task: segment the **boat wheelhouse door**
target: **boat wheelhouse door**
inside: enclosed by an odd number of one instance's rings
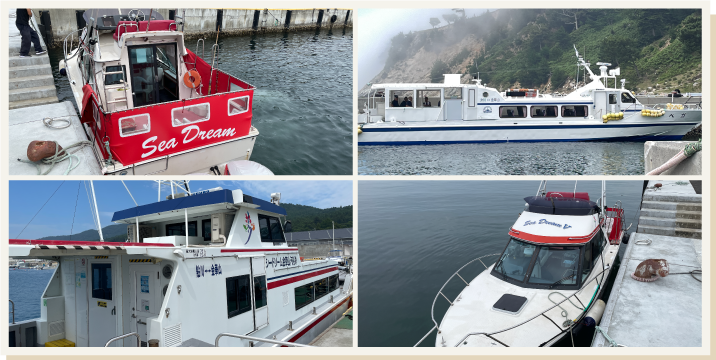
[[[264,256],[259,257],[251,257],[252,271],[254,315],[254,331],[262,328],[268,325],[267,283],[266,274],[266,261]]]
[[[176,43],[167,43],[169,44],[132,46],[128,47],[128,53],[133,103],[136,107],[178,100],[177,64],[177,48]]]
[[[120,271],[117,256],[94,256],[92,257],[82,257],[79,262],[80,266],[78,270],[76,261],[76,273],[79,269],[81,283],[85,267],[81,266],[86,262],[86,272],[88,296],[88,331],[90,347],[104,347],[109,340],[121,334],[121,320],[121,308]],[[109,346],[121,346],[120,342],[115,342]]]
[[[235,266],[230,269],[227,266],[225,273],[230,274],[226,279],[226,292],[228,319],[228,327],[234,334],[245,335],[254,332],[256,328],[254,318],[254,299],[253,292],[252,259],[246,258],[239,258]],[[227,346],[240,346],[241,341],[237,339],[227,339]]]
[[[594,90],[594,111],[593,116],[596,118],[601,119],[603,115],[610,113],[609,100],[609,95],[607,91],[603,90]]]
[[[443,93],[444,95],[444,102],[445,120],[462,120],[463,118],[462,114],[463,106],[462,93],[463,87],[455,87],[453,88],[445,88]]]
[[[129,328],[131,332],[136,332],[139,334],[143,348],[148,340],[148,318],[153,318],[158,316],[162,303],[162,297],[160,279],[160,265],[143,263],[135,264],[130,261],[129,271],[130,279],[130,303],[131,315]],[[136,342],[132,342],[133,346]]]

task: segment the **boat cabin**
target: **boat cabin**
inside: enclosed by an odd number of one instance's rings
[[[212,189],[115,212],[112,222],[128,225],[126,242],[45,241],[41,240],[10,240],[10,257],[53,259],[60,262],[41,298],[41,317],[11,326],[9,331],[18,333],[14,346],[59,346],[54,344],[70,342],[75,346],[137,346],[137,336],[142,347],[155,342],[161,347],[214,346],[219,334],[226,333],[307,344],[341,316],[352,301],[351,275],[340,284],[338,264],[329,260],[301,261],[297,249],[288,247],[284,234],[286,211],[277,204],[250,196],[239,190]],[[225,336],[218,346],[273,346]],[[35,336],[29,340],[20,337],[20,332],[27,333],[31,327]]]
[[[183,33],[174,20],[164,20],[154,11],[151,18],[137,10],[129,10],[126,15],[109,9],[86,10],[87,27],[82,30],[77,43],[73,41],[74,33],[65,40],[65,58],[60,66],[67,75],[80,111],[80,119],[87,128],[96,147],[95,151],[100,161],[116,169],[197,149],[216,146],[247,137],[251,138],[248,152],[232,148],[223,150],[234,154],[225,161],[249,157],[257,131],[251,126],[253,86],[215,67],[214,60],[218,48],[213,46],[211,59],[203,59],[186,47]],[[218,161],[205,167],[222,163]]]
[[[601,118],[601,115],[623,111],[641,111],[642,107],[634,96],[626,89],[607,89],[597,80],[580,89],[580,93],[558,98],[540,94],[537,89],[511,89],[502,93],[495,89],[479,84],[460,84],[459,75],[447,74],[443,84],[379,84],[373,85],[366,108],[366,122],[392,121],[415,122],[438,121],[520,119],[563,119],[568,120]]]
[[[542,289],[579,289],[583,283],[589,279],[594,267],[609,241],[602,230],[599,205],[589,200],[588,193],[566,193],[550,192],[543,196],[534,196],[525,198],[526,204],[525,209],[509,232],[510,240],[490,273],[494,276],[519,287]]]

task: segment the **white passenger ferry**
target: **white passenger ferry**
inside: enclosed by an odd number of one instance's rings
[[[610,63],[598,63],[601,74],[595,75],[581,56],[577,52],[578,64],[588,75],[590,81],[562,98],[539,94],[537,89],[511,89],[504,92],[482,85],[478,78],[474,84],[461,84],[459,74],[446,74],[444,84],[421,83],[411,84],[372,84],[368,102],[364,103],[364,113],[359,114],[359,130],[358,145],[407,145],[463,143],[586,141],[595,140],[614,141],[679,140],[690,130],[701,123],[701,105],[688,106],[667,104],[663,107],[649,108],[638,101],[631,92],[624,88],[625,80],[621,81],[621,89],[616,86],[619,68],[609,70]],[[613,89],[607,86],[611,78],[614,82]]]
[[[187,186],[186,191],[174,195],[168,200],[135,207],[114,213],[113,222],[128,225],[127,242],[102,242],[28,240],[10,239],[9,256],[16,259],[31,258],[59,260],[59,265],[38,302],[41,307],[41,318],[10,324],[10,346],[134,347],[139,346],[183,347],[208,346],[286,346],[309,343],[343,315],[352,303],[352,274],[346,274],[343,284],[339,284],[339,266],[331,260],[301,261],[297,248],[287,247],[283,229],[290,227],[285,210],[277,204],[281,194],[273,194],[271,202],[252,197],[239,190],[214,189],[191,194]]]
[[[447,281],[435,297],[431,314],[435,327],[415,345],[419,344],[437,328],[435,347],[532,347],[551,346],[583,324],[591,326],[598,322],[604,309],[604,302],[600,299],[627,229],[624,222],[624,211],[619,204],[613,207],[606,207],[605,188],[602,182],[602,196],[596,203],[590,200],[589,193],[572,191],[568,192],[547,192],[543,181],[536,196],[525,197],[525,208],[509,231],[509,241],[501,254],[487,255],[469,262],[449,278],[448,282],[457,275],[466,285],[456,299],[448,299],[443,293]],[[487,268],[468,284],[459,274],[460,270],[477,261]],[[435,320],[434,307],[440,296],[451,303],[440,323]],[[497,262],[488,267],[482,260],[499,255]]]

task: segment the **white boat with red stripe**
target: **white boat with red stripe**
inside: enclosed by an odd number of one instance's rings
[[[174,181],[169,199],[116,212],[111,221],[127,225],[127,242],[50,241],[10,239],[9,256],[14,258],[52,259],[60,263],[39,301],[42,310],[39,318],[12,325],[26,330],[34,327],[37,343],[22,346],[43,346],[47,343],[64,339],[80,347],[131,347],[155,345],[162,347],[231,346],[280,346],[284,343],[308,344],[342,316],[352,304],[352,276],[350,271],[329,260],[302,261],[297,248],[287,246],[283,229],[290,231],[290,221],[286,220],[286,212],[279,204],[280,194],[273,194],[270,202],[233,190],[215,189],[191,193],[187,184],[181,190]],[[344,283],[339,282],[339,271],[347,271]]]
[[[544,180],[535,196],[525,197],[525,208],[508,232],[509,240],[502,253],[483,256],[470,262],[458,270],[448,281],[459,278],[465,287],[455,299],[448,298],[441,289],[434,300],[432,317],[435,327],[416,344],[417,346],[437,329],[435,347],[531,347],[552,346],[566,336],[587,326],[594,326],[600,319],[604,303],[600,300],[620,247],[628,229],[624,222],[624,211],[619,203],[613,207],[606,207],[605,185],[602,181],[602,195],[597,202],[591,201],[588,193],[575,191],[561,192],[548,192]],[[468,283],[458,272],[471,263],[484,265],[485,270]],[[436,321],[434,313],[435,301],[450,301],[450,306],[440,322]],[[498,260],[489,267],[486,259],[491,257]]]
[[[191,174],[196,173],[217,174],[225,170],[232,161],[249,161],[259,131],[252,124],[252,111],[254,86],[215,67],[218,44],[212,44],[210,54],[204,51],[203,38],[198,41],[194,53],[186,46],[183,31],[183,20],[164,20],[160,14],[152,9],[90,9],[84,12],[86,27],[70,34],[64,40],[64,58],[59,65],[61,75],[66,75],[77,106],[87,139],[92,142],[96,160],[103,174]]]

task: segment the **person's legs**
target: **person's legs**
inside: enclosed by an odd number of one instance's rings
[[[15,24],[20,32],[21,36],[21,41],[20,56],[28,56],[30,48],[31,42],[30,27],[25,25],[19,25]]]
[[[32,43],[34,46],[36,54],[37,53],[39,53],[43,51],[39,37],[39,36],[35,30],[28,26]]]

